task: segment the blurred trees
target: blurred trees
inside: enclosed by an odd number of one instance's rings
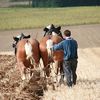
[[[29,5],[31,5],[31,1],[32,1],[32,6],[35,7],[61,7],[74,6],[93,6],[100,5],[100,0],[10,0],[9,1],[14,2],[18,2],[22,1],[20,2],[28,1],[29,3]]]
[[[100,5],[100,0],[32,0],[32,6],[35,7],[60,7],[73,6],[93,6]]]

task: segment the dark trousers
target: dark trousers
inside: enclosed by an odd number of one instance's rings
[[[75,86],[77,77],[76,73],[77,63],[77,59],[73,59],[68,61],[64,60],[63,65],[64,75],[67,81],[67,85],[70,86],[72,86],[73,83]]]

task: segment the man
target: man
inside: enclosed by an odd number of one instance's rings
[[[71,31],[67,30],[64,31],[64,36],[65,40],[64,40],[58,44],[55,45],[51,48],[53,51],[58,50],[63,50],[64,52],[63,65],[64,75],[67,81],[67,85],[70,87],[73,87],[71,86],[76,84],[77,75],[76,75],[77,61],[78,56],[77,53],[77,47],[78,49],[77,41],[72,38],[71,37]]]

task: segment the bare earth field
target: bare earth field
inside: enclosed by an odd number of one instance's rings
[[[13,41],[12,37],[22,32],[26,34],[26,35],[29,34],[33,36],[35,38],[39,40],[42,38],[43,34],[42,28],[37,29],[21,30],[1,31],[0,32],[0,100],[100,100],[100,24],[96,25],[89,25],[69,26],[63,26],[62,28],[62,32],[66,29],[70,29],[72,32],[72,37],[74,37],[78,42],[79,46],[78,53],[79,57],[78,62],[77,74],[78,76],[77,83],[74,87],[70,88],[69,89],[66,85],[62,85],[55,90],[50,89],[47,91],[41,91],[45,88],[45,80],[40,78],[39,80],[38,78],[39,74],[36,72],[35,71],[34,77],[29,83],[25,85],[24,89],[20,90],[20,84],[22,83],[20,77],[19,71],[16,66],[16,61],[15,57],[13,53],[13,49],[11,46]]]

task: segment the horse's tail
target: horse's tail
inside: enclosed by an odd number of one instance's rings
[[[25,44],[25,50],[27,58],[27,59],[31,58],[33,54],[32,51],[32,47],[31,43],[27,40]]]
[[[53,41],[49,38],[46,42],[46,46],[48,54],[48,57],[52,57],[52,53],[51,49],[53,46]]]

